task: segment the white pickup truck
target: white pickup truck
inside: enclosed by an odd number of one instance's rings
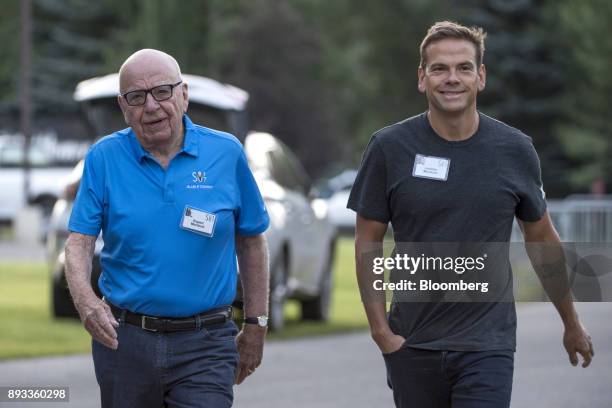
[[[48,217],[56,200],[60,195],[64,180],[71,172],[75,164],[86,152],[89,142],[83,141],[60,141],[54,133],[48,132],[35,135],[32,140],[30,151],[29,191],[25,195],[24,188],[24,182],[25,172],[23,168],[23,138],[18,134],[0,134],[0,223],[7,224],[12,224],[19,212],[27,205],[39,205],[44,218]]]

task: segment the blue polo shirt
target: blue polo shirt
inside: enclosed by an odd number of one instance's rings
[[[104,297],[117,306],[139,313],[157,316],[180,317],[192,315],[223,305],[231,304],[235,296],[237,273],[235,235],[251,236],[264,232],[269,224],[268,214],[240,143],[233,135],[196,125],[185,115],[183,119],[185,133],[183,149],[173,158],[165,171],[143,148],[130,127],[103,138],[92,146],[86,156],[83,175],[69,222],[69,231],[95,236],[102,230],[104,241],[101,257],[102,272],[98,284]]]

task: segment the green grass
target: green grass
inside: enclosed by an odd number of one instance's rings
[[[49,304],[50,294],[47,266],[43,263],[3,262],[0,267],[0,359],[15,357],[29,357],[54,354],[64,354],[90,351],[90,342],[89,337],[78,321],[67,319],[56,320],[51,317]]]
[[[334,285],[330,320],[326,323],[306,321],[300,321],[299,317],[300,311],[298,302],[289,302],[286,309],[287,317],[285,330],[278,334],[272,333],[268,338],[273,339],[279,339],[335,333],[367,329],[367,323],[356,280],[355,273],[353,239],[340,239],[336,248],[336,257],[334,265]]]
[[[55,319],[50,316],[50,283],[46,263],[8,262],[0,262],[0,359],[90,352],[90,338],[79,321],[71,319]],[[367,325],[354,273],[354,255],[352,239],[341,239],[336,250],[333,302],[330,321],[326,323],[316,322],[300,322],[299,317],[299,305],[295,302],[290,302],[287,306],[287,321],[285,330],[278,334],[270,334],[270,340],[337,333],[365,329]]]

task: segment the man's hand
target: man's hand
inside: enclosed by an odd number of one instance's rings
[[[593,346],[590,337],[581,324],[578,322],[576,326],[566,327],[563,338],[563,343],[569,357],[571,364],[576,367],[579,361],[577,353],[581,354],[583,359],[582,367],[588,367],[590,364],[594,355]]]
[[[267,316],[269,278],[268,269],[268,254],[266,241],[263,233],[255,236],[236,236],[236,248],[240,271],[240,276],[243,288],[244,316]],[[239,356],[239,362],[235,378],[235,384],[241,384],[245,378],[254,372],[261,362],[263,353],[263,345],[267,329],[251,324],[243,324],[242,330],[238,335],[236,339]]]
[[[389,354],[399,350],[405,342],[407,340],[403,337],[395,334],[389,331],[386,335],[373,335],[374,340],[383,354]]]
[[[117,334],[115,328],[118,327],[118,323],[113,316],[109,306],[96,296],[91,285],[91,268],[94,251],[96,236],[71,232],[67,240],[65,247],[66,271],[66,277],[71,294],[80,317],[87,331],[91,334],[93,338],[107,347],[114,349],[118,348]]]
[[[239,354],[239,361],[235,378],[235,384],[241,384],[247,376],[251,375],[261,363],[263,355],[263,349],[264,341],[267,329],[255,325],[245,324],[242,330],[236,337],[237,347]]]
[[[103,301],[95,296],[90,296],[85,299],[80,299],[74,302],[82,321],[86,329],[91,335],[96,340],[107,347],[114,349],[118,349],[118,344],[117,333],[115,329],[119,324],[114,317],[109,306]]]
[[[581,354],[583,358],[582,367],[588,367],[594,355],[591,339],[580,322],[570,294],[570,288],[565,267],[565,255],[558,235],[547,211],[540,220],[534,222],[518,221],[525,239],[527,252],[536,271],[548,295],[555,306],[564,324],[565,328],[563,343],[572,365],[576,366],[579,362],[577,353]],[[553,266],[548,268],[557,272],[552,275],[541,266]],[[539,245],[534,245],[529,243],[542,243]]]

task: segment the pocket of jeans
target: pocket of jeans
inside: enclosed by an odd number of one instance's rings
[[[405,340],[400,347],[400,348],[392,352],[388,353],[382,353],[383,357],[387,358],[388,357],[392,357],[398,354],[408,347],[407,340]]]
[[[220,341],[227,341],[231,340],[233,341],[238,333],[238,329],[232,320],[226,322],[207,326],[203,330],[206,334],[206,338],[211,340]]]

